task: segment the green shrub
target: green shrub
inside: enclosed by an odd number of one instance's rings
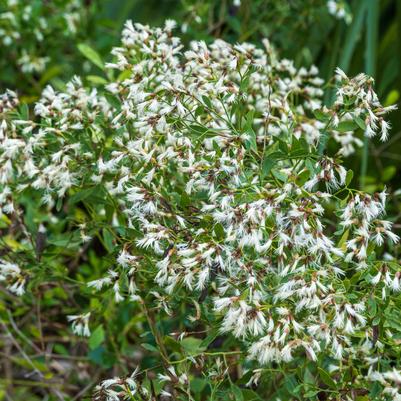
[[[279,58],[266,40],[263,49],[246,43],[233,46],[219,39],[209,45],[194,41],[186,51],[172,32],[175,24],[168,20],[162,29],[126,22],[121,46],[113,49],[114,62],[106,64],[108,84],[97,89],[86,89],[79,78],[74,78],[61,93],[48,86],[35,106],[33,115],[10,90],[1,99],[0,163],[2,244],[0,279],[9,292],[2,309],[2,324],[9,340],[20,350],[38,351],[41,359],[23,351],[19,367],[52,399],[74,399],[67,385],[73,377],[85,390],[98,381],[93,400],[147,399],[244,400],[399,399],[398,342],[400,337],[399,264],[381,256],[398,242],[390,221],[384,220],[386,192],[369,195],[352,187],[352,172],[345,169],[341,159],[352,154],[359,135],[387,137],[389,127],[384,115],[394,107],[382,107],[373,89],[373,79],[363,74],[350,79],[338,68],[335,77],[336,99],[331,107],[322,106],[323,86],[316,67],[296,69],[292,61]],[[17,332],[14,317],[23,316],[35,341],[43,342],[40,348]],[[72,355],[73,359],[83,357],[81,372],[54,362]],[[330,141],[336,153],[322,153],[325,142]],[[65,377],[61,385],[46,387],[43,383]],[[45,349],[44,338],[51,336],[51,354]],[[64,331],[66,322],[71,321],[71,332]],[[30,305],[40,311],[31,317]]]

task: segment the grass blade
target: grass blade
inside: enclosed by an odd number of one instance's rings
[[[379,14],[379,0],[372,0],[369,4],[367,11],[366,28],[366,41],[365,64],[365,69],[366,73],[374,77],[376,70],[376,59],[378,36]],[[362,153],[360,179],[360,185],[363,189],[365,183],[368,162],[369,140],[365,135]]]
[[[355,11],[354,15],[354,19],[350,25],[344,41],[344,46],[341,57],[339,61],[339,65],[341,69],[348,73],[349,68],[351,60],[355,50],[357,44],[362,36],[363,27],[363,23],[365,19],[366,10],[370,8],[370,5],[377,2],[378,0],[367,1],[365,0],[360,0],[358,6]]]
[[[343,50],[341,53],[338,64],[344,72],[348,73],[351,60],[357,44],[361,38],[363,29],[363,24],[367,8],[369,8],[369,2],[365,0],[359,0],[358,5],[354,13],[354,19],[349,27],[345,37]],[[327,144],[328,136],[327,132],[323,132],[320,141],[318,150],[320,155],[323,154]],[[330,103],[332,100],[333,91],[328,87],[325,97],[325,104]],[[330,63],[330,67],[333,62],[333,70],[335,61],[332,56]],[[373,3],[379,0],[372,0]]]

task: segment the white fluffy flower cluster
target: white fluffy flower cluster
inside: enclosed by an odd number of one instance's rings
[[[15,294],[20,296],[24,294],[25,290],[25,285],[26,279],[20,268],[17,264],[6,261],[0,259],[0,282],[6,283],[6,288],[11,292]]]
[[[34,3],[28,0],[0,0],[0,40],[3,46],[16,53],[16,63],[24,74],[42,73],[51,59],[43,54],[42,44],[51,37],[53,41],[55,36],[75,36],[83,19],[85,18],[84,7],[82,0],[68,0],[61,2],[42,2]]]
[[[69,84],[65,93],[59,93],[48,87],[35,108],[36,120],[13,118],[3,112],[0,142],[0,181],[3,193],[0,206],[5,214],[19,192],[30,189],[38,191],[49,210],[71,191],[94,190],[111,200],[114,209],[110,225],[118,237],[114,253],[117,261],[104,276],[88,284],[97,291],[113,291],[116,302],[140,299],[137,280],[150,275],[157,286],[160,305],[170,314],[169,303],[179,293],[198,299],[198,303],[213,301],[215,316],[221,331],[245,340],[249,347],[249,356],[262,364],[272,361],[290,361],[297,352],[314,361],[322,350],[339,360],[359,344],[359,334],[366,324],[366,303],[375,286],[370,279],[350,290],[349,276],[359,270],[377,273],[378,263],[373,253],[376,246],[399,241],[391,231],[391,223],[383,220],[385,194],[369,195],[348,188],[349,175],[336,156],[319,156],[317,149],[324,135],[335,140],[337,132],[345,132],[354,137],[363,128],[370,137],[381,131],[382,140],[387,136],[387,124],[382,117],[388,110],[379,104],[370,79],[362,74],[351,80],[340,71],[336,101],[330,109],[322,106],[322,82],[315,67],[296,69],[290,60],[280,60],[266,40],[262,49],[246,43],[233,46],[219,39],[209,46],[202,42],[194,42],[186,52],[178,39],[172,35],[173,23],[154,29],[127,21],[122,37],[122,46],[113,50],[114,62],[106,65],[116,78],[106,86],[107,95],[84,89],[78,77]],[[74,317],[75,330],[87,335],[87,318]],[[99,229],[87,222],[87,241]],[[386,273],[398,278],[398,273],[388,267]],[[108,384],[101,391],[111,391]]]

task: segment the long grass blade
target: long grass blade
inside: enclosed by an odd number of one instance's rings
[[[368,6],[366,24],[366,41],[365,64],[365,69],[366,73],[374,77],[376,72],[376,59],[378,36],[379,14],[379,0],[371,0]],[[362,189],[365,185],[367,170],[368,160],[369,142],[367,137],[365,135],[362,152],[360,178],[360,185]]]
[[[380,0],[373,0],[369,1],[365,0],[360,0],[356,9],[354,13],[354,19],[350,25],[344,41],[344,47],[339,61],[339,65],[341,69],[347,73],[349,72],[350,63],[356,47],[358,43],[361,39],[364,26],[365,16],[367,9],[369,9],[371,4],[378,2]]]
[[[349,69],[350,63],[356,47],[362,36],[364,26],[363,25],[367,9],[369,7],[370,1],[364,0],[359,0],[356,8],[354,12],[354,19],[347,30],[344,41],[344,46],[338,61],[338,65],[347,73]],[[328,138],[328,134],[323,131],[318,150],[320,155],[323,154],[327,144]],[[325,103],[329,103],[334,92],[329,88],[328,88],[325,97]],[[373,3],[379,0],[372,0]],[[331,59],[331,63],[336,60]],[[333,71],[334,69],[334,62],[333,64]]]

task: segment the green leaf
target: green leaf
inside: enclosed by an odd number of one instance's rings
[[[60,211],[63,205],[63,198],[61,197],[59,198],[58,199],[56,205],[56,210],[59,211]]]
[[[45,71],[41,77],[39,83],[40,81],[40,85],[44,85],[49,81],[55,77],[61,74],[63,70],[61,66],[57,65],[53,66],[52,66]]]
[[[264,158],[262,165],[262,176],[264,177],[268,175],[276,163],[276,160],[275,160],[268,155]]]
[[[344,251],[347,250],[345,249],[346,245],[345,245],[349,235],[349,229],[347,229],[343,234],[338,244],[338,247]],[[344,250],[343,248],[344,246]]]
[[[191,379],[190,381],[190,385],[191,391],[192,391],[196,394],[197,394],[201,393],[208,383],[208,381],[207,380],[195,377],[196,378]]]
[[[221,223],[217,223],[214,227],[214,232],[217,238],[221,240],[224,239],[225,235],[225,230],[222,224]]]
[[[299,393],[298,383],[296,379],[295,375],[288,375],[290,376],[286,376],[284,386],[289,393],[293,395],[297,395],[298,391]]]
[[[273,171],[272,169],[272,174],[280,181],[285,182],[283,183],[287,182],[288,178],[288,176],[284,173],[278,170],[274,169]]]
[[[375,317],[377,313],[377,304],[375,299],[372,295],[368,300],[367,305],[368,303],[368,312],[370,317]]]
[[[249,151],[251,149],[256,151],[257,149],[256,134],[255,132],[252,128],[247,131],[248,138],[246,141],[246,147]]]
[[[394,166],[388,166],[383,170],[382,175],[382,181],[387,182],[393,178],[397,171],[397,168]]]
[[[93,187],[81,190],[77,192],[69,198],[69,200],[70,204],[74,204],[86,199],[96,192],[100,189],[97,185]]]
[[[29,108],[27,104],[26,103],[22,103],[19,107],[19,111],[20,117],[22,120],[29,120]]]
[[[354,117],[354,121],[364,132],[366,129],[366,125],[364,121],[358,116]]]
[[[96,85],[104,85],[108,83],[108,81],[104,78],[100,76],[94,75],[88,75],[86,78],[88,81]]]
[[[371,398],[369,399],[373,400],[377,398],[376,397],[382,392],[382,387],[378,382],[375,382],[371,385],[370,390],[370,394],[369,394]]]
[[[212,103],[209,97],[208,97],[204,95],[203,94],[202,99],[203,101],[206,106],[210,109],[214,108],[213,107]]]
[[[362,32],[365,13],[369,5],[369,1],[359,1],[358,4],[358,8],[359,9],[355,10],[353,22],[349,26],[345,39],[343,42],[344,44],[342,54],[339,65],[346,72],[348,71],[349,67],[355,48],[361,37]]]
[[[304,383],[309,384],[315,384],[315,378],[314,376],[308,368],[306,368],[303,376],[304,382]]]
[[[204,350],[205,349],[201,348],[202,340],[194,337],[185,337],[181,342],[181,344],[183,348],[187,353],[192,354],[196,354]]]
[[[352,120],[346,120],[348,121],[343,121],[339,123],[337,127],[335,129],[340,132],[344,132],[353,131],[358,128],[358,124],[354,121]]]
[[[207,132],[208,130],[208,128],[204,126],[195,124],[189,126],[190,130],[195,132],[197,134],[203,134]]]
[[[231,391],[234,396],[234,399],[237,401],[243,401],[244,399],[244,397],[240,388],[239,387],[232,384],[231,387]]]
[[[132,73],[132,71],[130,70],[126,70],[122,71],[119,75],[118,74],[117,81],[121,82],[130,77],[131,77]]]
[[[351,183],[354,174],[352,170],[348,170],[346,175],[345,184],[347,186]]]
[[[88,45],[84,43],[81,43],[77,45],[78,50],[90,61],[95,65],[101,69],[103,70],[104,68],[104,64],[99,54],[92,48]]]
[[[113,366],[116,362],[115,357],[113,354],[107,352],[103,346],[100,346],[90,351],[88,355],[89,359],[96,364],[104,368],[109,368]]]
[[[205,111],[204,112],[204,107],[200,105],[200,106],[197,107],[195,111],[195,116],[198,117],[203,115]]]
[[[247,113],[246,117],[245,130],[248,131],[252,129],[252,127],[254,119],[254,110],[251,110]]]
[[[203,339],[199,346],[199,347],[203,349],[207,349],[209,345],[213,342],[218,335],[218,330],[213,330],[208,336]]]
[[[305,165],[308,170],[310,174],[309,176],[312,177],[316,172],[315,166],[314,165],[310,159],[308,159],[305,161]]]
[[[250,79],[251,74],[253,71],[252,67],[249,67],[249,68],[242,78],[241,82],[240,83],[240,92],[246,92],[246,89],[247,91],[249,85]]]
[[[163,341],[166,347],[167,347],[175,352],[181,353],[182,349],[180,342],[169,336],[164,336]]]
[[[103,234],[104,244],[108,252],[112,252],[114,249],[114,238],[112,234],[108,229],[104,228],[103,228],[102,232]]]
[[[141,346],[145,349],[149,351],[158,353],[159,352],[158,348],[151,344],[147,343],[142,343]]]
[[[29,361],[23,358],[15,357],[12,361],[19,365],[28,369],[32,369],[32,365],[38,370],[41,372],[48,372],[49,369],[45,363],[41,361],[33,359],[29,360]]]
[[[384,106],[389,106],[397,103],[400,97],[400,94],[398,90],[394,89],[388,93],[388,94],[385,101],[384,102]]]
[[[330,115],[319,110],[316,110],[313,112],[316,118],[320,121],[328,121],[330,119]]]
[[[336,389],[336,384],[331,377],[330,374],[323,369],[319,367],[318,368],[318,372],[320,377],[323,382],[324,383],[331,388]]]
[[[89,339],[89,347],[92,351],[93,350],[98,347],[102,344],[105,338],[105,333],[102,325],[99,325],[92,333]]]

